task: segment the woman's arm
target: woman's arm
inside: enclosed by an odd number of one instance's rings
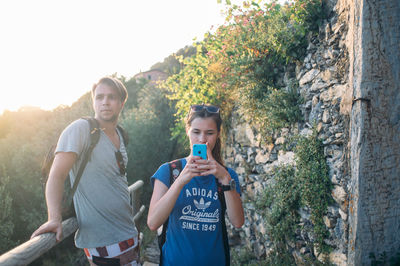
[[[149,228],[154,231],[158,229],[166,220],[170,214],[183,187],[194,177],[199,175],[200,173],[197,168],[196,161],[200,157],[193,157],[189,156],[185,167],[172,185],[168,188],[165,184],[160,181],[156,179],[154,185],[152,197],[150,203],[148,215],[147,219],[147,223]]]
[[[148,227],[153,231],[157,230],[166,220],[170,214],[175,204],[178,197],[183,186],[178,180],[178,179],[173,183],[169,189],[165,184],[160,181],[156,179],[154,185],[152,197],[150,203],[148,215],[147,220]]]
[[[241,200],[239,193],[235,190],[231,190],[229,191],[225,191],[224,193],[227,210],[228,217],[233,226],[237,227],[235,228],[240,228],[244,223],[244,213]],[[228,172],[227,171],[227,175],[225,179],[219,181],[224,185],[228,185],[231,179],[232,179]]]

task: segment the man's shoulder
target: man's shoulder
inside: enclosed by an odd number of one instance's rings
[[[79,118],[70,123],[66,128],[67,131],[67,129],[76,130],[87,130],[89,129],[89,125],[88,121],[82,118]]]
[[[63,131],[60,137],[62,139],[66,139],[64,138],[71,139],[78,139],[85,138],[85,136],[89,136],[88,131],[89,133],[90,127],[90,126],[88,122],[84,119],[80,118],[70,123]]]

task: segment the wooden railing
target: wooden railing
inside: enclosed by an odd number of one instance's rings
[[[0,266],[15,266],[26,265],[32,262],[41,256],[46,252],[52,248],[57,244],[54,233],[47,233],[40,235],[33,238],[15,248],[0,256]],[[145,210],[145,206],[143,205],[139,207],[139,195],[138,191],[143,185],[143,181],[139,180],[130,186],[129,189],[131,196],[131,202],[133,210],[135,223],[139,219]],[[72,217],[62,222],[63,234],[61,241],[69,236],[77,230],[78,226],[76,218]]]

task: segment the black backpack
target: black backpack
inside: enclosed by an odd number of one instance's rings
[[[80,179],[87,164],[91,156],[92,151],[97,144],[99,140],[100,136],[100,129],[98,121],[92,117],[82,117],[82,119],[86,120],[89,124],[90,129],[88,133],[90,136],[90,144],[88,149],[84,153],[84,159],[81,164],[74,182],[73,186],[71,186],[70,179],[69,177],[66,178],[64,186],[64,190],[62,205],[62,217],[65,218],[71,217],[75,215],[74,205],[72,203],[72,199],[79,183]],[[41,171],[41,181],[44,188],[46,185],[51,167],[53,163],[55,155],[54,153],[57,145],[55,144],[50,147],[50,148],[42,164]],[[126,132],[122,127],[118,125],[117,128],[121,132],[125,146],[127,147],[129,140],[128,134]]]
[[[220,201],[222,210],[221,211],[221,220],[220,218],[222,228],[223,240],[225,254],[225,258],[226,266],[230,266],[230,251],[227,233],[226,225],[225,220],[226,204],[224,194],[222,190],[221,185],[216,178],[218,194],[218,198]],[[170,187],[172,184],[179,175],[182,170],[182,163],[180,159],[178,159],[168,163],[169,167],[170,175]],[[158,241],[160,253],[160,261],[159,265],[162,266],[162,248],[166,240],[166,234],[169,220],[169,216],[162,226],[162,231],[160,235],[158,235]]]

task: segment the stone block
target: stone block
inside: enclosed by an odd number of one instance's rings
[[[252,134],[248,132],[252,131],[251,130],[249,125],[247,124],[240,124],[235,126],[235,142],[240,143],[242,147],[243,146],[250,146],[252,142],[253,141],[249,138],[254,138],[254,135],[250,135]]]
[[[262,150],[259,150],[255,158],[255,163],[258,164],[266,164],[264,163],[268,162],[269,158],[269,154],[264,154]]]
[[[245,174],[245,168],[241,167],[237,167],[235,170],[238,175],[240,175]]]
[[[336,223],[336,219],[326,216],[325,217],[324,215],[323,220],[327,228],[331,228],[330,229],[335,227]]]
[[[234,161],[237,163],[245,162],[244,161],[243,156],[242,155],[238,153],[235,157]]]
[[[322,122],[326,124],[330,122],[331,121],[330,116],[329,110],[324,110],[322,117]]]
[[[333,195],[334,200],[340,204],[344,203],[347,197],[347,193],[345,191],[343,187],[339,186],[334,186],[334,188],[332,192],[332,197]]]
[[[313,69],[309,71],[302,76],[299,82],[299,85],[302,86],[306,84],[307,83],[311,82],[320,72],[318,69]]]
[[[285,138],[283,137],[278,137],[275,141],[275,145],[278,145],[286,143],[285,142]]]
[[[344,219],[342,220],[347,221],[348,217],[347,213],[346,213],[342,210],[339,208],[339,212],[341,219]]]
[[[289,165],[287,164],[294,165],[295,163],[294,156],[294,152],[289,152],[279,151],[278,158],[278,164],[280,164]]]
[[[329,84],[319,79],[317,82],[313,82],[310,88],[310,91],[313,92],[320,91],[322,89],[328,88]]]
[[[346,254],[345,254],[338,252],[333,252],[329,254],[329,259],[332,264],[338,266],[347,266],[347,258]]]

